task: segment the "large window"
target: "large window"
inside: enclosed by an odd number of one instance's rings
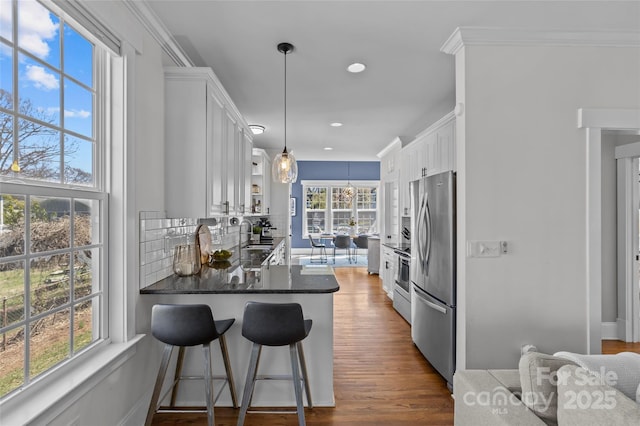
[[[92,42],[87,34],[38,2],[31,0],[3,1],[0,6],[0,398],[27,386],[44,373],[66,362],[106,337],[106,293],[104,279],[107,194],[103,184],[104,138],[98,130],[104,128],[103,114],[105,109],[98,100],[103,98],[104,83],[99,70],[106,68],[107,53]]]
[[[303,237],[307,238],[309,234],[330,233],[344,233],[371,234],[377,232],[377,193],[378,181],[364,181],[351,184],[356,188],[355,196],[350,199],[344,195],[344,191],[347,186],[348,182],[329,181],[303,181],[304,206],[303,225]]]

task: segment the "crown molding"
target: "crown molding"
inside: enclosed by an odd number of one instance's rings
[[[158,43],[166,54],[175,62],[177,66],[188,67],[194,66],[193,62],[177,43],[172,35],[166,27],[153,11],[149,7],[146,0],[122,0],[125,5],[143,26]]]
[[[397,136],[384,148],[377,154],[375,155],[379,158],[381,158],[397,148],[397,149],[401,149],[403,145],[404,139],[398,136]]]
[[[481,27],[457,27],[440,49],[444,53],[455,55],[463,46],[483,45],[488,46],[492,45],[499,46],[564,46],[619,47],[640,47],[640,32],[636,31],[571,31],[513,28]]]

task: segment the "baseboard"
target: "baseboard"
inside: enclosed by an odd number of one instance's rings
[[[615,340],[619,339],[618,326],[618,322],[602,322],[602,340]]]

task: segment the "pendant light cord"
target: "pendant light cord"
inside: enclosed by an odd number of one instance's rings
[[[288,51],[284,51],[284,152],[287,152],[287,62],[286,58]]]

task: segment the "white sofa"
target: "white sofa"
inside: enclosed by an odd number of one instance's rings
[[[636,381],[633,395],[630,391],[634,379],[640,382],[640,367],[635,373],[637,378],[629,379],[628,369],[623,372],[624,380],[613,379],[618,373],[602,370],[597,374],[578,365],[580,359],[571,359],[532,352],[522,356],[518,370],[460,370],[455,373],[453,386],[455,402],[454,425],[493,426],[504,425],[535,426],[556,425],[563,426],[640,425],[640,400],[640,386]],[[638,357],[628,357],[634,370],[640,363],[640,354],[632,354]],[[618,382],[625,382],[625,391],[621,390]]]

